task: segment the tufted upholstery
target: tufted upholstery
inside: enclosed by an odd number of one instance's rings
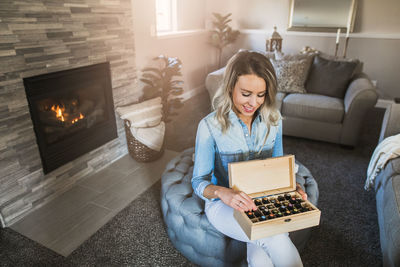
[[[187,258],[194,263],[203,266],[232,266],[247,265],[246,256],[246,247],[244,243],[229,238],[220,233],[209,223],[204,211],[204,201],[194,194],[191,185],[191,181],[193,168],[192,155],[195,149],[191,148],[184,151],[168,163],[162,177],[161,200],[161,207],[168,235],[174,246]],[[299,168],[296,178],[299,183],[304,186],[311,202],[316,205],[318,198],[318,187],[310,172],[302,165],[298,163]],[[299,250],[303,248],[309,237],[310,233],[310,229],[303,230],[290,233],[290,236]]]

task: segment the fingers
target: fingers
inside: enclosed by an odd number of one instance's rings
[[[253,199],[245,193],[244,192],[240,192],[240,196],[244,198],[248,208],[250,209],[248,210],[256,210],[257,208],[257,207],[254,203]]]
[[[245,211],[252,210],[256,210],[257,208],[253,201],[252,200],[248,195],[243,192],[237,192],[237,193],[234,198],[234,201],[237,207]]]
[[[298,183],[297,183],[296,187],[296,191],[300,194],[303,200],[307,200],[308,196],[307,195]]]
[[[233,208],[241,212],[244,212],[248,210],[245,208],[244,207],[244,203],[239,201],[240,202],[236,202],[238,203],[234,205]]]
[[[230,188],[219,188],[217,193],[216,194],[225,204],[239,211],[247,211],[252,208],[247,206],[249,206],[248,200],[246,197],[247,195],[243,196],[241,193]]]

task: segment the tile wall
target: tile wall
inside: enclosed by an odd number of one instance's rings
[[[11,224],[32,210],[42,205],[63,192],[83,176],[96,172],[127,153],[125,137],[122,121],[117,118],[118,138],[46,175],[43,174],[40,158],[23,84],[23,78],[108,61],[111,65],[111,71],[114,101],[115,106],[122,105],[136,100],[140,93],[136,87],[136,79],[134,41],[131,12],[131,0],[23,0],[19,1],[1,0],[0,5],[0,206],[0,216],[3,226]]]

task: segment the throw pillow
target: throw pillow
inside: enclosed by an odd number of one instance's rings
[[[295,60],[308,59],[310,62],[311,65],[314,56],[318,54],[318,52],[313,52],[298,54],[284,54],[281,52],[275,51],[275,59],[278,60],[282,60],[291,61]]]
[[[351,78],[353,76],[355,68],[357,67],[357,62],[350,62],[330,60],[325,59],[317,55],[314,59],[313,63],[311,66],[308,78],[306,84],[306,92],[339,98],[344,98],[344,96]]]
[[[351,58],[342,58],[336,57],[328,54],[322,53],[324,52],[319,52],[320,57],[324,59],[329,60],[341,62],[353,62],[357,63],[357,65],[354,71],[354,73],[353,75],[357,74],[362,73],[363,69],[363,64],[360,60]]]
[[[162,116],[162,110],[161,97],[157,97],[152,99],[136,104],[116,108],[116,110],[122,119],[127,119],[131,122],[131,126],[137,128],[152,127],[160,124]]]
[[[305,93],[306,91],[304,87],[304,84],[307,77],[309,66],[309,62],[307,59],[295,60],[289,60],[291,61],[283,60],[278,60],[270,59],[273,65],[277,76],[278,88],[278,92],[291,93]]]

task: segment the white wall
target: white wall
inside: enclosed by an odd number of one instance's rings
[[[379,1],[359,0],[354,32],[349,41],[347,57],[352,58],[358,58],[364,62],[364,70],[373,80],[377,80],[380,98],[389,99],[400,96],[400,76],[397,72],[400,68],[400,15],[400,0],[383,0]],[[235,45],[228,48],[224,56],[225,60],[239,48],[245,48],[259,50],[265,50],[265,40],[270,37],[274,25],[278,26],[278,31],[283,38],[283,53],[296,53],[307,45],[313,47],[326,53],[333,54],[335,47],[335,33],[321,33],[287,32],[289,17],[289,0],[224,0],[214,1],[208,0],[208,13],[212,12],[213,8],[222,13],[233,12],[233,25],[243,32]],[[342,37],[338,54],[342,56],[344,41]]]
[[[156,20],[155,15],[155,1],[143,0],[132,0],[133,24],[135,36],[135,42],[136,64],[138,77],[141,77],[141,69],[152,64],[152,58],[162,54],[172,57],[178,57],[182,62],[182,71],[184,83],[184,88],[187,97],[197,93],[191,90],[204,88],[205,79],[207,74],[216,68],[216,61],[213,49],[207,43],[208,39],[208,35],[206,31],[169,37],[157,37],[155,31]],[[196,7],[197,12],[206,12],[206,5],[204,1],[203,6]],[[142,86],[140,82],[138,80],[138,86]],[[183,18],[188,20],[188,15]],[[197,21],[195,25],[201,25]]]
[[[400,34],[400,1],[396,0],[382,0],[378,1],[370,0],[359,0],[359,4],[358,13],[356,24],[356,30],[363,33],[384,33],[391,34],[389,33]]]
[[[205,23],[204,17],[206,6],[203,0],[182,0],[178,2],[178,14],[182,14],[178,18],[178,30],[204,29]],[[186,12],[189,10],[194,10],[197,12]]]
[[[326,53],[333,54],[335,46],[335,33],[325,33],[286,32],[289,18],[289,0],[204,0],[204,6],[198,8],[200,12],[205,12],[205,23],[207,30],[212,27],[213,11],[224,14],[232,13],[232,26],[239,29],[242,33],[236,43],[225,48],[223,52],[223,64],[240,48],[246,48],[258,50],[265,50],[265,40],[270,37],[275,24],[278,28],[278,32],[283,36],[283,53],[296,53],[307,45],[313,47]],[[364,62],[364,70],[373,80],[377,80],[381,99],[390,99],[400,96],[400,77],[397,73],[400,68],[400,15],[400,0],[383,0],[379,1],[365,0],[359,0],[354,32],[351,36],[349,43],[347,57],[358,58]],[[135,38],[136,64],[140,78],[140,70],[151,62],[151,58],[160,54],[179,57],[183,63],[184,91],[202,87],[207,73],[216,69],[216,50],[208,45],[208,32],[172,38],[159,38],[152,36],[151,30],[155,23],[154,1],[142,0],[132,0]],[[342,55],[344,41],[342,37],[338,55]]]

